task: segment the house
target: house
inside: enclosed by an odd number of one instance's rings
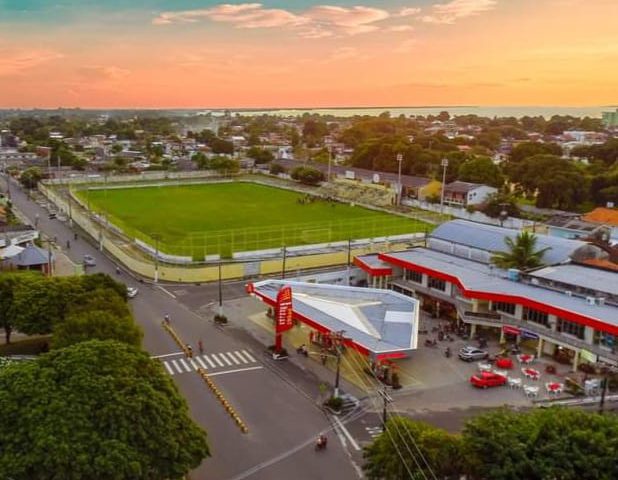
[[[497,193],[499,189],[485,185],[459,181],[455,181],[445,186],[444,191],[444,203],[459,206],[465,207],[473,205],[479,205],[486,201],[487,197]]]
[[[614,208],[598,207],[582,217],[582,220],[600,225],[605,225],[611,229],[610,238],[610,242],[614,243],[618,243],[618,208]]]
[[[548,233],[550,236],[573,239],[596,237],[602,240],[609,241],[610,234],[611,229],[604,224],[585,221],[581,217],[581,215],[555,215],[545,222],[548,227]]]
[[[38,247],[32,243],[30,243],[17,254],[8,258],[4,261],[10,268],[20,270],[33,270],[40,271],[48,276],[53,272],[53,267],[54,257],[52,253],[44,249]]]

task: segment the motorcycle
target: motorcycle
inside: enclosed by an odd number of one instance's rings
[[[320,435],[317,440],[316,442],[315,449],[317,451],[326,449],[327,443],[327,439],[324,435]]]
[[[437,347],[437,342],[436,340],[426,339],[424,343],[425,346],[428,347]]]
[[[450,347],[447,347],[446,351],[445,349],[445,356],[446,358],[450,358],[452,354],[451,351]]]
[[[305,356],[308,357],[308,351],[305,345],[302,345],[296,349],[296,352]]]

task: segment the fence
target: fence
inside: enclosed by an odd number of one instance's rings
[[[77,203],[64,197],[46,183],[39,183],[39,190],[76,224],[97,241],[101,250],[105,250],[119,262],[135,273],[143,277],[173,282],[189,283],[215,281],[219,278],[219,264],[203,265],[170,265],[163,263],[157,265],[148,258],[141,257],[135,250],[134,242],[106,229],[104,223],[96,220]],[[348,253],[348,245],[328,249],[328,251],[309,254],[289,255],[285,260],[285,271],[294,272],[337,265],[347,264],[348,257],[385,251],[401,250],[409,246],[410,241],[379,239],[381,240],[360,245],[353,243]],[[282,256],[277,258],[263,259],[249,259],[237,262],[231,261],[221,264],[221,278],[226,280],[278,274],[282,271],[284,260]]]

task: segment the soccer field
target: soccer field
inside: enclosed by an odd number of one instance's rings
[[[303,202],[305,195],[292,191],[250,183],[231,183],[188,185],[167,185],[151,187],[81,190],[76,193],[93,211],[103,214],[128,235],[154,245],[153,238],[158,237],[160,250],[165,253],[203,259],[205,255],[219,254],[227,258],[234,252],[257,250],[290,246],[385,236],[423,231],[430,226],[424,222],[358,207],[321,200]]]

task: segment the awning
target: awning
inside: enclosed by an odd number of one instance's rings
[[[0,259],[4,259],[11,258],[20,254],[25,249],[22,247],[20,247],[16,245],[10,245],[4,249],[0,249]]]

